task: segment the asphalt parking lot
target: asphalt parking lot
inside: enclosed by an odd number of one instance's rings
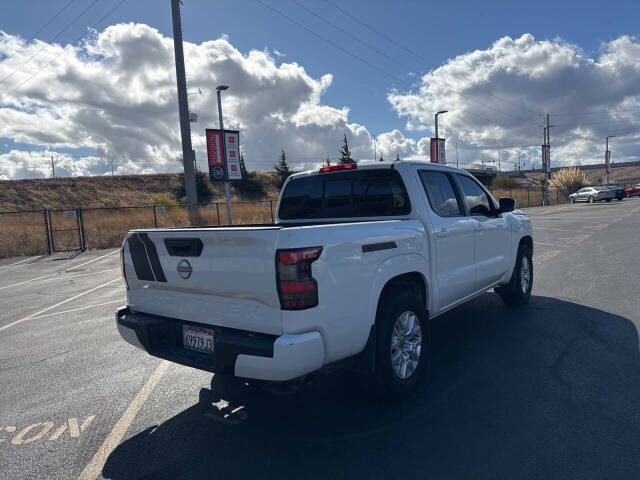
[[[524,309],[508,309],[491,292],[434,320],[429,375],[415,396],[402,403],[386,403],[373,396],[364,379],[348,372],[322,372],[295,391],[285,395],[153,358],[119,340],[112,312],[126,301],[116,250],[87,252],[73,259],[56,256],[40,259],[0,259],[0,478],[300,478],[590,478],[637,478],[640,467],[640,354],[638,336],[640,317],[640,198],[605,204],[583,204],[526,209],[534,224],[535,245],[533,298]]]

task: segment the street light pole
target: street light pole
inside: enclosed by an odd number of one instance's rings
[[[227,168],[227,163],[225,145],[225,136],[224,131],[222,110],[221,103],[221,91],[227,90],[229,87],[225,85],[221,85],[216,88],[217,93],[217,97],[219,118],[219,123],[221,132],[222,144],[222,154],[224,162],[225,168]],[[230,191],[228,179],[225,183],[225,193],[227,206],[228,224],[232,226],[232,216],[231,212]]]
[[[435,138],[437,139],[439,138],[438,131],[438,116],[441,114],[447,113],[449,111],[443,110],[442,111],[438,111],[435,115]]]
[[[614,135],[609,135],[611,136],[606,136],[605,141],[606,141],[605,154],[605,168],[607,181],[607,185],[609,184],[610,166],[610,153],[608,147],[608,142],[609,138],[613,138],[616,136]]]

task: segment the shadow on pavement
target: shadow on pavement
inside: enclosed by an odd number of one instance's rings
[[[494,293],[481,297],[433,321],[430,374],[415,395],[401,403],[384,402],[375,397],[365,378],[344,372],[322,373],[290,395],[279,395],[232,379],[214,376],[210,390],[202,389],[198,403],[158,426],[151,427],[119,445],[110,456],[102,472],[106,478],[400,478],[635,478],[640,467],[637,451],[640,439],[640,360],[636,328],[630,320],[603,311],[560,300],[534,296],[528,306],[521,309],[506,309]]]

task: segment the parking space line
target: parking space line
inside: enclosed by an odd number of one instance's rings
[[[57,272],[55,273],[49,274],[20,282],[15,284],[0,287],[0,290],[17,286],[42,279],[54,276],[60,274]]]
[[[83,266],[90,264],[94,262],[102,259],[119,252],[121,250],[119,249],[116,250],[107,254],[91,260],[76,266],[68,268],[65,272],[68,272]]]
[[[46,279],[51,280],[56,280],[50,277],[61,275],[60,279],[74,279],[80,277],[88,276],[119,270],[119,268],[112,268],[114,269],[109,269],[93,272],[70,276],[62,276],[61,272],[54,273],[28,280],[23,281],[15,284],[3,286],[0,289],[1,290],[22,285],[26,283],[35,282]]]
[[[562,246],[561,246],[553,244],[548,243],[540,242],[534,240],[534,244],[537,244],[541,245],[554,247],[559,248],[563,248],[567,246],[568,245]]]
[[[4,326],[0,327],[0,332],[9,328],[13,326],[32,319],[57,307],[72,301],[83,296],[93,292],[103,287],[113,283],[122,279],[119,277],[112,280],[97,286],[73,296],[37,312],[15,321]]]
[[[169,361],[163,359],[152,374],[118,421],[92,459],[86,466],[79,476],[79,480],[94,480],[101,472],[108,457],[118,445],[143,405],[164,375],[170,365]]]
[[[583,230],[564,229],[560,228],[542,227],[534,225],[533,228],[535,230],[539,229],[546,230],[558,231],[574,233],[588,233]]]
[[[29,257],[27,258],[11,264],[3,266],[0,267],[0,271],[1,270],[5,268],[8,268],[15,265],[21,264],[28,261],[33,259],[37,257]]]
[[[92,305],[68,310],[64,311],[45,314],[32,317],[31,319],[37,319],[45,317],[53,316],[70,313],[84,310],[98,307],[112,304],[126,302],[126,298],[116,300]]]

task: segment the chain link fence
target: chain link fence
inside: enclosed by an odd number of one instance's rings
[[[63,210],[49,209],[30,211],[0,212],[0,258],[13,257],[23,255],[44,255],[56,252],[77,251],[118,247],[129,230],[140,228],[171,228],[176,227],[229,225],[226,202],[194,205],[174,204],[150,206],[80,208]],[[231,214],[234,224],[268,224],[274,221],[274,200],[261,200],[259,201],[231,202]]]
[[[148,206],[85,208],[62,210],[49,209],[29,211],[0,212],[0,258],[28,255],[43,255],[55,252],[119,247],[128,230],[139,228],[169,228],[176,227],[229,225],[226,202],[205,204],[191,205],[179,204]],[[270,200],[231,202],[233,224],[266,224],[274,222],[274,201]],[[516,209],[543,205],[543,187],[516,187],[498,188],[488,187],[494,197],[508,197],[516,199]],[[564,188],[549,187],[549,205],[568,203],[569,192]]]

